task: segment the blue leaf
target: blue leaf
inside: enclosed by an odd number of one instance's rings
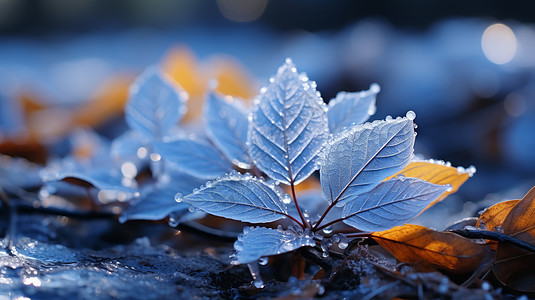
[[[322,189],[326,197],[330,202],[340,206],[344,205],[350,198],[373,189],[378,184],[385,178],[403,169],[409,162],[412,155],[415,135],[413,121],[408,118],[397,118],[384,121],[376,121],[353,127],[341,133],[328,143],[324,158],[324,162],[320,171]]]
[[[415,217],[426,207],[449,188],[447,185],[437,185],[421,179],[399,177],[382,182],[370,191],[359,195],[347,202],[343,209],[342,216],[346,224],[364,231],[380,231],[389,229],[395,226],[401,225]]]
[[[192,220],[196,218],[201,218],[205,215],[201,213],[191,213],[189,210],[190,205],[183,203],[178,203],[173,199],[176,193],[176,189],[172,184],[161,187],[158,187],[149,193],[130,205],[128,209],[124,211],[119,220],[120,222],[124,222],[127,220],[161,220],[172,214],[177,218],[179,222],[185,219]],[[194,218],[190,217],[195,214]]]
[[[328,119],[329,129],[331,133],[336,133],[347,127],[350,127],[365,122],[369,117],[375,113],[376,109],[375,103],[376,101],[376,96],[379,92],[380,88],[378,84],[372,84],[369,90],[358,92],[340,92],[334,99],[330,100],[328,107]]]
[[[123,212],[119,220],[120,222],[124,222],[128,220],[160,220],[170,215],[178,222],[185,222],[203,217],[205,214],[197,211],[193,213],[189,211],[190,205],[186,203],[178,203],[174,200],[177,193],[184,194],[189,194],[197,187],[206,182],[205,181],[181,172],[166,164],[166,179],[159,182],[150,190],[146,193],[142,193],[138,200],[132,201],[127,210]]]
[[[129,95],[129,101],[125,109],[125,114],[126,122],[130,128],[139,132],[148,139],[154,139],[159,140],[163,137],[168,135],[170,131],[181,119],[186,111],[185,103],[188,97],[187,93],[180,87],[169,79],[165,78],[156,67],[150,67],[139,76],[130,88]]]
[[[76,179],[85,182],[98,189],[101,190],[126,192],[132,195],[135,191],[130,187],[124,186],[122,180],[124,177],[118,172],[120,171],[113,169],[114,170],[107,169],[100,169],[77,171],[71,171],[47,172],[43,173],[43,181],[58,181],[72,179]]]
[[[283,218],[287,216],[287,210],[282,201],[281,196],[275,187],[249,175],[241,175],[234,172],[212,182],[207,182],[206,187],[202,187],[191,194],[176,200],[188,203],[201,210],[210,214],[231,219],[247,222],[262,223],[275,221]]]
[[[208,144],[202,143],[195,140],[183,139],[179,139],[169,142],[155,142],[153,145],[155,152],[160,154],[163,158],[172,163],[179,169],[185,173],[200,178],[211,179],[224,174],[232,170],[231,166],[219,152],[215,148]]]
[[[135,131],[128,131],[113,140],[111,146],[111,154],[115,160],[120,161],[132,161],[132,162],[148,158],[149,155],[147,145],[143,140],[143,138],[139,132]]]
[[[245,227],[243,235],[240,235],[234,245],[236,251],[233,255],[231,264],[241,264],[253,262],[263,257],[280,254],[292,251],[305,246],[315,246],[314,239],[310,233],[297,230],[282,230],[279,226],[279,229],[273,229],[261,227]]]
[[[270,80],[270,84],[261,90],[260,96],[256,99],[248,134],[249,152],[256,166],[271,178],[286,184],[301,182],[317,169],[318,155],[321,151],[328,136],[328,130],[326,114],[326,107],[315,88],[315,83],[309,81],[305,74],[298,74],[292,62],[288,59],[284,65],[280,67],[276,76]]]
[[[208,135],[213,142],[225,155],[233,164],[241,168],[246,169],[250,168],[250,159],[247,153],[247,146],[246,146],[248,126],[247,111],[240,101],[229,96],[224,98],[211,92],[205,105],[204,112],[204,116],[206,123],[206,128]]]

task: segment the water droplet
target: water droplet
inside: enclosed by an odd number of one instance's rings
[[[157,162],[161,160],[161,158],[162,158],[160,154],[156,153],[152,153],[150,154],[150,158],[153,162]]]
[[[126,162],[121,165],[121,172],[123,176],[127,178],[132,179],[136,176],[138,171],[136,166],[134,163],[130,162]]]
[[[193,206],[189,206],[188,209],[189,212],[194,213],[196,210],[197,209]]]
[[[453,186],[450,184],[448,184],[444,185],[447,187],[446,191],[449,192],[451,192],[453,190]]]
[[[177,193],[176,195],[175,193],[174,199],[175,201],[180,203],[181,201],[182,203],[183,197],[181,193]]]
[[[267,265],[268,261],[269,263],[269,258],[267,257],[261,257],[258,261],[259,264],[262,265]]]
[[[290,204],[292,200],[290,196],[287,193],[282,199],[283,203],[288,205],[289,204]]]
[[[127,220],[127,217],[125,216],[120,216],[118,219],[118,221],[120,224],[124,224]]]
[[[406,113],[406,118],[410,120],[414,120],[416,117],[416,115],[414,111],[410,110]]]
[[[247,265],[253,279],[253,285],[257,288],[264,288],[264,283],[262,279],[259,271],[259,267],[257,262],[253,262],[248,264]]]
[[[331,225],[329,226],[328,226],[323,229],[323,233],[325,234],[329,234],[332,233],[333,229],[333,226]]]
[[[171,227],[177,227],[179,224],[179,219],[175,216],[169,216],[168,225]]]
[[[143,159],[146,158],[146,157],[148,153],[147,149],[144,147],[139,147],[137,150],[137,156],[139,159]]]

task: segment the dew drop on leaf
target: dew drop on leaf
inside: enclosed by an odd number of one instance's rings
[[[261,265],[265,265],[269,262],[269,258],[267,257],[261,257],[258,261],[259,264]]]
[[[406,113],[406,118],[410,120],[414,120],[416,117],[416,115],[414,111],[410,110]]]
[[[329,226],[328,226],[323,229],[323,233],[325,234],[329,234],[332,233],[333,229],[333,226],[331,225]]]

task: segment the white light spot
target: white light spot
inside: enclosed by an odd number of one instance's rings
[[[138,147],[137,153],[137,157],[140,159],[144,159],[147,155],[148,153],[146,148],[144,147],[140,147],[139,149]]]
[[[517,41],[514,32],[506,25],[497,23],[490,26],[484,31],[481,43],[484,54],[490,61],[496,64],[504,64],[512,60],[515,55],[517,48]]]
[[[161,160],[161,155],[157,153],[151,153],[150,155],[150,159],[155,162],[157,162]]]
[[[130,162],[124,162],[121,167],[121,171],[124,177],[132,179],[133,178],[137,175],[137,168],[134,163]]]

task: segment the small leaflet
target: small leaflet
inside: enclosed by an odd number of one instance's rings
[[[157,142],[153,143],[154,151],[166,160],[174,164],[176,168],[192,176],[205,179],[211,179],[224,174],[232,170],[231,166],[219,152],[211,145],[194,140],[186,139],[178,139],[168,142]]]
[[[327,199],[338,206],[343,206],[351,199],[360,194],[370,191],[385,178],[403,169],[409,162],[412,156],[415,137],[413,119],[399,117],[395,119],[388,119],[384,121],[375,121],[371,123],[367,123],[353,127],[337,135],[328,143],[320,172],[320,177],[322,189]]]
[[[129,101],[125,108],[125,116],[126,122],[130,128],[141,133],[145,138],[159,140],[163,137],[168,135],[172,129],[182,118],[186,111],[185,101],[187,101],[188,95],[179,85],[173,82],[162,74],[157,67],[148,67],[136,80],[130,88],[129,95]]]
[[[345,128],[360,124],[368,120],[370,116],[374,114],[376,110],[375,104],[377,95],[380,91],[380,88],[378,84],[372,84],[368,90],[359,92],[339,92],[334,99],[330,100],[328,107],[328,119],[329,129],[331,133],[335,133],[339,132]]]
[[[243,232],[234,244],[235,253],[232,258],[231,264],[241,264],[254,262],[262,257],[280,254],[292,251],[305,246],[315,246],[315,242],[312,235],[306,229],[304,232],[299,230],[283,230],[280,226],[277,230],[263,227],[245,227]]]
[[[239,100],[229,96],[224,97],[211,92],[204,106],[204,117],[206,124],[207,133],[210,139],[224,154],[233,164],[241,168],[246,169],[250,168],[250,159],[247,153],[247,141],[248,121],[247,110]]]
[[[326,107],[315,87],[315,83],[308,80],[305,74],[299,74],[291,60],[287,59],[286,63],[280,67],[276,75],[267,86],[261,89],[261,93],[255,101],[254,109],[250,117],[250,123],[248,135],[249,153],[253,159],[255,166],[274,180],[286,184],[302,182],[318,168],[318,157],[328,137],[328,129],[326,111]]]
[[[281,199],[280,193],[272,186],[259,179],[253,177],[248,174],[243,175],[233,172],[211,182],[207,182],[205,186],[195,190],[190,194],[184,197],[178,195],[175,199],[179,202],[185,202],[207,213],[218,216],[245,222],[262,223],[275,221],[287,217],[287,209]]]
[[[430,203],[436,199],[450,187],[446,185],[436,185],[420,179],[401,177],[393,178],[378,185],[371,191],[361,194],[348,201],[343,210],[342,216],[346,224],[363,231],[380,231],[389,229],[395,226],[401,225],[415,217]]]

